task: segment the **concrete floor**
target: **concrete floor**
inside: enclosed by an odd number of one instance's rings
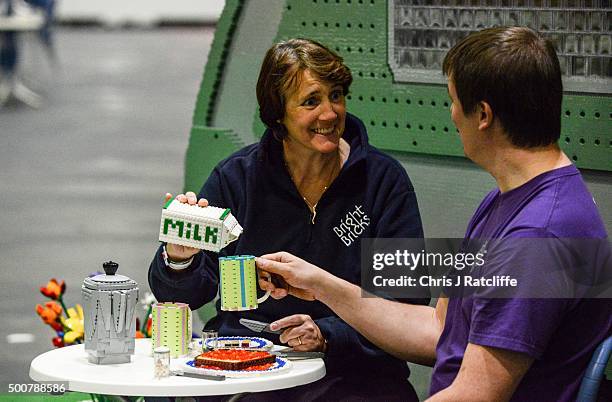
[[[53,348],[51,340],[55,333],[35,314],[35,305],[48,300],[38,291],[52,276],[67,282],[66,304],[70,307],[80,302],[80,286],[87,275],[101,269],[102,262],[112,259],[120,264],[119,272],[137,281],[143,290],[148,290],[147,273],[149,262],[157,246],[157,232],[163,194],[167,191],[175,193],[182,189],[183,163],[196,96],[214,32],[212,28],[107,31],[99,29],[59,29],[55,39],[57,58],[55,66],[51,65],[42,48],[31,38],[25,38],[22,71],[30,86],[43,94],[44,104],[38,111],[14,102],[0,110],[0,202],[3,212],[0,222],[0,309],[2,321],[0,328],[0,393],[6,392],[8,383],[31,382],[28,375],[30,361],[37,355]],[[33,343],[8,343],[7,336],[16,333],[34,334]]]

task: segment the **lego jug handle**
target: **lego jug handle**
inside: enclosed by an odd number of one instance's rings
[[[262,297],[257,299],[257,303],[259,304],[262,303],[267,300],[270,295],[271,291],[269,289]],[[260,274],[267,277],[266,279],[270,282],[272,282],[271,275],[271,274],[265,271],[260,271]]]

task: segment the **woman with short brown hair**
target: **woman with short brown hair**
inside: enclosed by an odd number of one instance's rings
[[[204,207],[209,204],[229,208],[245,230],[239,239],[221,251],[221,255],[261,255],[281,249],[287,250],[353,283],[360,283],[360,242],[361,238],[422,237],[423,233],[415,194],[407,174],[398,162],[369,145],[366,128],[358,118],[347,113],[345,99],[352,81],[351,71],[339,56],[319,43],[306,39],[293,39],[273,45],[264,57],[257,85],[257,94],[261,119],[268,128],[259,142],[244,148],[218,164],[197,196],[192,192],[176,196],[179,200]],[[307,303],[294,298],[269,300],[254,310],[239,312],[222,311],[205,326],[219,330],[220,335],[256,335],[238,323],[241,317],[267,322],[278,322],[283,332],[279,335],[262,334],[276,343],[282,343],[302,351],[324,351],[326,356],[327,377],[312,384],[276,392],[274,397],[289,400],[339,400],[357,398],[371,401],[416,400],[416,394],[406,379],[409,374],[406,364],[374,346],[319,302]],[[218,254],[168,243],[160,248],[150,267],[149,283],[157,299],[188,302],[193,310],[214,299],[218,286]],[[270,394],[264,393],[248,397],[270,400]],[[428,300],[411,301],[426,304]]]

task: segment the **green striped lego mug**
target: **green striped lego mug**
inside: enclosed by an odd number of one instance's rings
[[[221,310],[228,311],[242,311],[255,309],[269,297],[270,291],[266,292],[261,298],[257,298],[257,276],[255,260],[255,256],[249,255],[219,257],[220,287]],[[268,277],[270,281],[270,273],[265,273]]]

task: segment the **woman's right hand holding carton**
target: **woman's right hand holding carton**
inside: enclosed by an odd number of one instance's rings
[[[168,243],[166,246],[166,251],[168,258],[174,262],[180,262],[188,260],[200,251],[200,249],[191,247]],[[180,194],[175,197],[175,199],[182,203],[186,203],[190,205],[197,205],[201,207],[208,207],[208,200],[204,198],[197,199],[197,195],[193,192],[189,191],[184,194]],[[168,202],[172,197],[172,193],[166,193],[164,202]]]

